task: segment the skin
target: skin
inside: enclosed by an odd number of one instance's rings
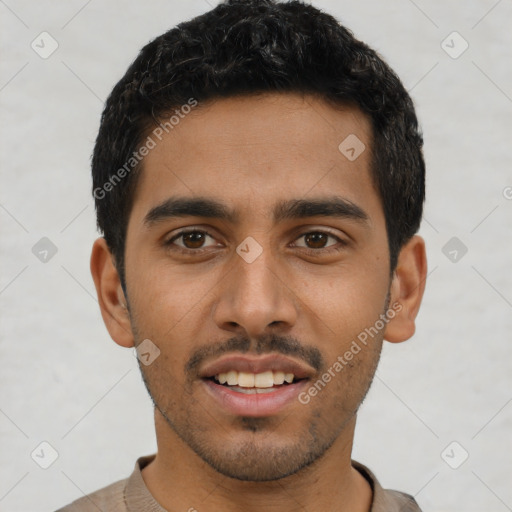
[[[384,213],[369,170],[372,135],[369,121],[356,107],[335,108],[314,96],[277,93],[217,100],[197,107],[146,156],[129,220],[125,251],[127,297],[123,292],[113,260],[103,237],[95,242],[90,263],[104,321],[115,343],[130,348],[148,338],[160,348],[160,355],[149,365],[140,367],[154,403],[158,452],[155,460],[143,470],[143,479],[156,500],[168,510],[249,511],[369,511],[373,494],[367,481],[350,464],[357,410],[369,389],[381,352],[382,341],[401,342],[413,336],[427,271],[424,241],[416,235],[401,249],[396,270],[391,276]],[[260,418],[234,416],[213,403],[196,371],[186,371],[193,355],[199,354],[201,364],[214,360],[229,341],[232,353],[280,353],[269,344],[275,339],[285,347],[290,338],[302,348],[320,356],[311,381],[315,382],[386,309],[387,304],[400,304],[401,310],[307,405],[295,400],[276,414]],[[272,213],[276,202],[297,199],[322,199],[337,195],[364,210],[367,220],[321,216],[273,221]],[[212,198],[239,212],[235,222],[195,216],[161,219],[149,225],[143,221],[148,212],[171,196]],[[338,144],[353,133],[366,145],[366,149],[353,163],[339,152]],[[235,250],[250,235],[263,248],[260,257],[248,264]],[[205,230],[209,236],[179,238],[169,242],[182,228]],[[292,356],[311,367],[311,360],[300,354]],[[303,236],[311,233],[328,232],[326,236]]]

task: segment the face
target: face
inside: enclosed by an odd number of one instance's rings
[[[158,143],[145,158],[128,225],[125,254],[127,295],[131,325],[136,345],[147,339],[161,351],[157,358],[141,368],[147,387],[171,437],[179,439],[219,473],[243,480],[271,480],[295,473],[319,459],[344,434],[369,388],[379,358],[384,330],[379,319],[385,312],[390,283],[389,255],[383,210],[370,176],[371,128],[365,116],[356,108],[335,108],[314,97],[289,94],[268,94],[261,96],[224,99],[198,106]],[[338,145],[353,133],[367,148],[354,160],[341,152]],[[377,326],[379,332],[358,343],[364,331]]]

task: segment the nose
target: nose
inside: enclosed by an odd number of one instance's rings
[[[233,332],[243,333],[253,339],[268,333],[270,329],[278,329],[282,334],[290,329],[296,322],[298,314],[298,300],[287,282],[286,271],[275,262],[269,248],[264,250],[254,261],[249,263],[239,256],[235,255],[234,267],[225,277],[218,289],[219,297],[216,304],[214,314],[214,320],[217,326],[221,329]]]

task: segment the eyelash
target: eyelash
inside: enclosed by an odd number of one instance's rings
[[[305,247],[300,247],[303,253],[310,255],[316,256],[334,253],[342,251],[348,244],[348,243],[337,236],[328,231],[320,230],[315,230],[304,232],[295,239],[296,240],[310,234],[324,234],[337,240],[338,245],[326,248],[313,249]],[[189,249],[178,246],[173,243],[176,240],[185,235],[193,233],[199,233],[204,234],[212,238],[215,238],[208,231],[196,229],[188,229],[186,230],[182,230],[164,243],[165,247],[172,247],[172,249],[186,255],[197,254],[201,254],[208,250],[208,248]]]

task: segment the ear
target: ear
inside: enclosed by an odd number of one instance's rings
[[[415,331],[415,319],[419,310],[424,291],[427,272],[427,265],[424,239],[419,236],[413,236],[409,242],[403,246],[400,252],[396,269],[393,276],[390,291],[390,310],[395,310],[395,316],[387,323],[384,339],[393,343],[403,342],[412,337]]]
[[[115,342],[124,347],[134,347],[134,341],[126,299],[121,284],[118,272],[115,266],[113,257],[104,238],[98,238],[93,245],[90,263],[91,272],[95,285],[102,316],[105,324],[110,335]]]

